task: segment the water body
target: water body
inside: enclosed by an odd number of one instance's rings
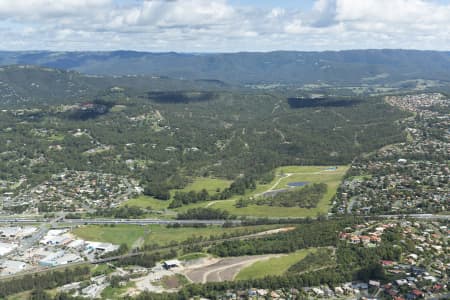
[[[330,167],[324,170],[328,171],[333,171],[337,170],[337,167]]]
[[[287,185],[287,186],[292,187],[301,187],[306,185],[310,183],[308,182],[289,182]]]

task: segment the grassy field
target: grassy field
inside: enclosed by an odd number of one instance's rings
[[[167,209],[174,195],[178,191],[184,192],[195,191],[200,191],[205,188],[209,194],[215,194],[218,189],[222,190],[228,187],[232,183],[229,180],[213,178],[197,177],[190,183],[184,188],[180,190],[171,190],[171,199],[166,201],[156,199],[152,197],[141,195],[136,198],[131,199],[122,203],[122,206],[126,205],[131,206],[135,206],[143,208],[151,207],[151,209],[156,210],[162,210]]]
[[[126,109],[126,106],[124,105],[115,105],[109,110],[112,112],[120,112]]]
[[[85,240],[103,242],[107,242],[115,244],[119,244],[124,243],[131,247],[135,241],[139,238],[144,236],[148,230],[145,226],[129,225],[101,226],[103,225],[92,225],[87,226],[82,226],[77,228],[73,230],[73,234]]]
[[[159,200],[149,196],[143,195],[141,195],[136,198],[131,199],[122,203],[121,205],[124,206],[126,205],[131,206],[135,206],[143,208],[147,208],[149,207],[154,210],[163,210],[167,208],[170,203],[169,199],[168,201],[163,200]]]
[[[96,277],[94,276],[98,276],[104,274],[104,275],[109,274],[115,271],[115,269],[109,265],[107,264],[98,264],[94,266],[93,266],[91,270],[91,276]]]
[[[135,282],[129,281],[128,281],[126,285],[120,287],[114,288],[110,286],[106,287],[101,293],[102,299],[113,299],[111,300],[120,299],[124,299],[123,294],[130,288],[135,287]]]
[[[49,140],[47,141],[53,142],[57,141],[58,142],[64,140],[65,136],[61,134],[54,134],[52,135],[47,138]]]
[[[277,207],[267,206],[249,205],[248,207],[240,208],[234,207],[235,199],[230,200],[218,201],[209,207],[224,209],[235,215],[241,215],[262,217],[266,216],[277,217],[314,217],[320,213],[327,213],[330,207],[332,198],[335,194],[338,187],[344,175],[348,169],[348,166],[340,166],[334,170],[332,169],[328,170],[329,167],[323,166],[287,166],[276,169],[276,177],[269,185],[264,185],[265,189],[257,188],[250,196],[254,196],[270,188],[277,189],[286,188],[288,183],[295,182],[326,183],[328,187],[327,192],[319,202],[316,208],[310,209],[295,207]]]
[[[175,228],[169,228],[164,226],[158,225],[150,225],[150,233],[146,237],[145,242],[149,244],[152,243],[156,243],[160,245],[166,245],[172,242],[181,242],[191,238],[200,237],[200,236],[208,238],[211,236],[219,236],[225,233],[230,233],[243,232],[247,230],[251,231],[255,230],[262,231],[283,227],[279,225],[273,225],[251,226],[246,227],[224,228],[220,226],[210,226],[202,228],[183,227]]]
[[[205,189],[209,192],[208,193],[212,194],[216,193],[217,188],[218,189],[222,190],[226,188],[230,185],[232,181],[226,180],[224,179],[212,178],[199,177],[194,179],[192,183],[188,184],[186,187],[179,191],[181,191],[188,192],[192,190],[197,191],[202,191],[200,190]],[[173,194],[175,193],[175,190],[172,190]]]
[[[247,230],[252,231],[263,231],[283,227],[280,225],[268,225],[226,228],[219,226],[210,226],[202,228],[183,227],[175,228],[170,228],[163,225],[150,225],[146,226],[132,225],[118,225],[114,226],[90,225],[79,227],[73,230],[74,234],[83,239],[93,241],[108,242],[116,244],[126,243],[130,248],[136,240],[142,237],[147,244],[156,243],[160,245],[167,245],[173,242],[181,242],[191,238],[202,236],[208,238],[211,236],[219,236],[225,233],[243,232]]]
[[[196,260],[196,259],[208,257],[208,254],[200,252],[196,252],[198,253],[191,253],[183,255],[177,258],[180,260],[187,261],[192,260]]]
[[[11,295],[6,298],[8,300],[17,300],[30,299],[31,293],[31,291],[25,291],[27,292],[23,292]]]
[[[258,184],[255,190],[248,190],[245,195],[236,195],[232,198],[228,200],[223,200],[202,202],[191,204],[174,209],[179,212],[182,212],[192,208],[205,207],[217,208],[226,210],[235,215],[263,217],[314,217],[318,214],[327,213],[330,207],[332,198],[335,194],[338,187],[344,175],[348,169],[348,166],[338,166],[335,170],[333,166],[285,166],[280,167],[275,170],[276,175],[273,181],[267,184]],[[312,183],[326,183],[328,186],[328,190],[325,196],[319,202],[316,208],[310,209],[295,207],[279,207],[250,205],[247,207],[237,209],[234,205],[239,198],[245,198],[254,197],[270,189],[279,189],[286,188],[289,182],[304,181]],[[204,188],[211,194],[215,193],[217,189],[224,190],[231,182],[223,179],[207,178],[197,178],[182,190],[186,192],[192,190],[199,191]],[[128,200],[121,205],[137,206],[145,208],[150,207],[155,210],[162,210],[167,209],[171,200],[165,201],[158,200],[147,196],[140,196],[137,198]],[[174,196],[175,190],[171,191]]]
[[[290,254],[276,258],[272,258],[268,260],[262,261],[257,262],[246,268],[240,271],[236,277],[236,280],[242,280],[260,278],[271,275],[271,276],[275,276],[284,274],[290,267],[304,258],[310,253],[316,251],[316,249],[306,249],[300,250]]]

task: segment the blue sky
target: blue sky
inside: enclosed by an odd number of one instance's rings
[[[392,48],[442,50],[450,50],[450,0],[247,0],[18,0],[0,0],[0,50],[110,50],[123,49],[147,51],[214,52],[293,50],[332,50],[378,48]]]

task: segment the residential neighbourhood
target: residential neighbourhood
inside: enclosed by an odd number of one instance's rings
[[[345,178],[338,187],[328,219],[343,218],[354,215],[365,221],[335,232],[337,243],[329,248],[333,260],[338,260],[336,252],[343,246],[357,251],[384,249],[386,244],[390,245],[389,250],[398,255],[398,259],[377,260],[383,276],[370,276],[365,280],[353,278],[338,284],[322,284],[284,289],[273,289],[257,287],[228,290],[217,299],[382,299],[404,300],[444,298],[449,296],[450,247],[449,242],[450,233],[446,219],[420,220],[406,216],[415,214],[442,215],[450,210],[450,171],[448,163],[450,156],[450,117],[440,110],[449,105],[447,100],[441,93],[386,97],[386,102],[415,114],[401,122],[407,136],[407,142],[386,146],[373,153],[362,155],[353,161]],[[191,237],[193,250],[202,252],[200,258],[186,261],[176,254],[168,259],[159,259],[151,266],[128,263],[122,264],[106,260],[110,256],[121,257],[120,249],[122,245],[79,238],[71,230],[76,226],[64,222],[67,213],[73,212],[82,218],[97,210],[114,208],[143,191],[138,181],[124,176],[98,172],[66,170],[37,185],[18,189],[12,186],[28,185],[25,177],[18,182],[0,181],[2,189],[9,190],[1,195],[5,225],[0,227],[0,276],[7,278],[35,272],[90,263],[94,274],[87,279],[59,286],[57,290],[75,297],[91,299],[104,297],[108,290],[120,291],[120,297],[134,297],[144,292],[159,293],[176,293],[189,283],[206,283],[231,280],[238,282],[235,277],[221,277],[224,266],[233,268],[232,258],[212,257],[207,248],[195,247],[195,237]],[[23,225],[6,217],[12,214],[26,216],[48,216],[49,223]],[[124,257],[131,258],[139,251],[153,251],[140,236]],[[84,154],[92,155],[109,150],[108,146],[96,144]],[[193,275],[209,268],[218,276],[197,278]],[[130,170],[140,166],[138,161],[129,158],[126,163]],[[73,136],[89,135],[88,131],[72,131]],[[176,152],[178,148],[169,146],[164,151]],[[197,152],[198,148],[192,147],[182,152]],[[54,134],[40,130],[32,134]],[[249,261],[261,258],[245,257]],[[34,163],[44,163],[38,159]]]
[[[450,0],[0,0],[0,201],[0,300],[393,300],[450,300]]]
[[[438,107],[448,107],[448,101],[440,94],[421,94],[417,95],[395,96],[385,98],[387,102],[416,114],[403,122],[408,135],[408,142],[387,146],[373,154],[356,159],[352,164],[349,174],[338,190],[334,211],[338,213],[377,214],[426,213],[438,213],[448,211],[450,207],[450,171],[448,163],[450,156],[450,115],[440,112]]]
[[[2,198],[3,210],[7,212],[10,211],[18,213],[41,213],[61,211],[76,212],[83,212],[94,209],[103,208],[108,208],[117,206],[122,202],[128,199],[139,190],[138,185],[134,182],[126,178],[115,175],[95,172],[68,171],[52,176],[52,179],[44,182],[27,190],[23,190],[16,195],[13,193],[4,193]]]
[[[450,231],[445,222],[420,222],[412,220],[404,220],[400,221],[371,221],[348,228],[339,233],[340,240],[356,247],[376,247],[382,244],[384,239],[391,239],[390,235],[396,234],[400,242],[397,247],[402,250],[400,261],[385,260],[379,261],[388,279],[383,281],[372,279],[365,282],[357,281],[344,283],[336,286],[324,285],[299,289],[293,288],[289,290],[251,289],[246,290],[230,291],[223,295],[221,299],[260,299],[268,296],[272,299],[315,299],[319,298],[330,299],[391,299],[395,300],[430,299],[440,299],[435,297],[444,294],[448,295],[441,299],[448,299],[449,278],[448,273],[450,269],[450,247],[449,243]]]

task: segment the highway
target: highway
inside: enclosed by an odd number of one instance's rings
[[[450,221],[450,215],[446,215],[428,214],[406,214],[402,215],[378,215],[374,217],[389,219],[410,218],[413,219],[432,220],[444,220]]]
[[[191,220],[163,219],[111,219],[105,218],[83,219],[69,219],[60,217],[56,220],[49,220],[42,218],[35,217],[25,218],[4,217],[0,219],[0,223],[23,223],[21,224],[33,223],[37,224],[44,223],[54,225],[56,222],[61,223],[77,225],[82,225],[87,224],[91,225],[102,224],[119,224],[142,225],[159,224],[163,225],[174,224],[187,224],[222,225],[227,222],[231,222],[235,224],[240,224],[242,220]],[[439,220],[450,221],[450,215],[422,214],[409,214],[407,215],[388,215],[368,216],[371,217],[376,217],[384,219],[397,219],[406,218],[428,220]]]
[[[229,221],[225,220],[186,220],[164,219],[65,219],[60,222],[79,225],[86,224],[123,224],[142,225],[159,224],[163,225],[174,224],[194,224],[217,225],[222,225],[227,222],[232,222],[236,224],[242,223],[240,220],[233,220]]]
[[[68,224],[79,225],[90,224],[88,225],[105,224],[119,224],[142,225],[159,224],[163,225],[174,224],[194,224],[217,225],[222,225],[227,222],[231,222],[235,224],[241,223],[241,220],[187,220],[165,219],[109,219],[105,218],[85,219],[69,219],[59,218],[57,223],[63,223]],[[47,224],[51,223],[53,225],[56,223],[42,218],[0,218],[0,224],[3,223],[36,224],[40,224],[42,223]]]

